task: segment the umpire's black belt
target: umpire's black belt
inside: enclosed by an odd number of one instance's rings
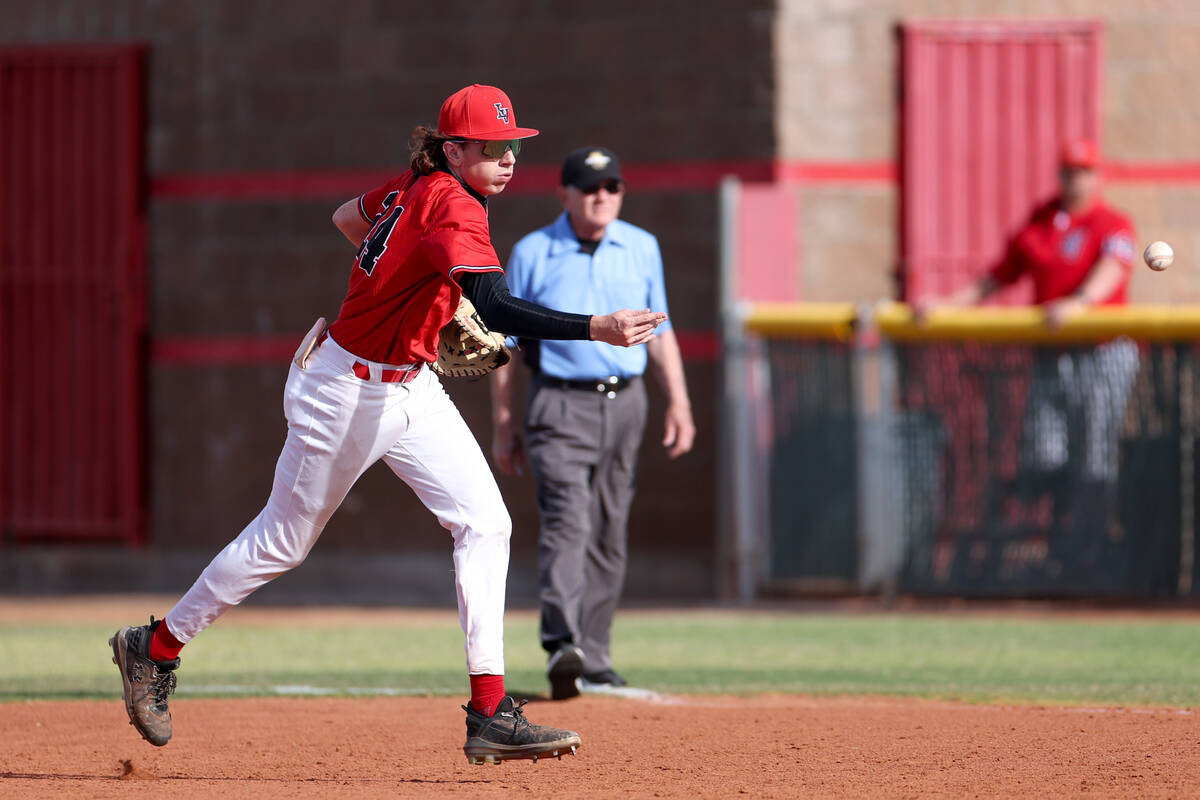
[[[548,387],[584,391],[605,394],[618,392],[631,385],[634,379],[614,376],[588,380],[571,380],[558,378],[539,373],[538,379],[541,384]]]

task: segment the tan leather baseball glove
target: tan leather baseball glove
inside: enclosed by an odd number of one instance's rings
[[[503,335],[490,331],[482,321],[472,303],[464,296],[460,301],[453,318],[440,331],[437,361],[430,365],[433,371],[442,377],[476,377],[485,375],[509,362],[511,357]]]

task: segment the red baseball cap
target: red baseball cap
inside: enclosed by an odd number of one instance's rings
[[[1090,169],[1097,167],[1100,162],[1099,150],[1095,142],[1085,138],[1069,139],[1063,146],[1060,158],[1060,163],[1062,167]]]
[[[510,99],[502,90],[493,86],[474,84],[456,92],[446,99],[441,108],[438,120],[438,130],[440,134],[451,137],[487,141],[525,138],[538,135],[539,131],[535,129],[517,127]]]

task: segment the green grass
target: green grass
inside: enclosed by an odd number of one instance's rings
[[[744,612],[631,612],[619,614],[614,631],[615,664],[637,686],[665,693],[720,693],[883,694],[982,702],[1200,706],[1200,625],[1191,620],[1166,617],[1156,619],[1053,617],[1030,619],[963,615],[764,613]],[[310,687],[342,694],[383,692],[462,695],[466,689],[461,633],[449,615],[443,623],[388,626],[264,627],[219,622],[188,647],[180,674],[180,697],[278,693],[277,687]],[[115,697],[120,689],[106,642],[115,626],[19,624],[0,624],[0,700]],[[536,644],[536,619],[530,614],[511,615],[506,630],[509,687],[516,693],[545,693],[544,656]]]

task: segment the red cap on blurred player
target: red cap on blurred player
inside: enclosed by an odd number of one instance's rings
[[[1094,141],[1084,138],[1078,138],[1067,141],[1063,146],[1060,161],[1061,167],[1091,169],[1097,167],[1100,161],[1098,149]]]
[[[537,129],[517,127],[514,113],[510,99],[502,90],[493,86],[474,84],[458,91],[445,100],[439,113],[438,132],[448,137],[489,141],[525,138],[537,135]]]

